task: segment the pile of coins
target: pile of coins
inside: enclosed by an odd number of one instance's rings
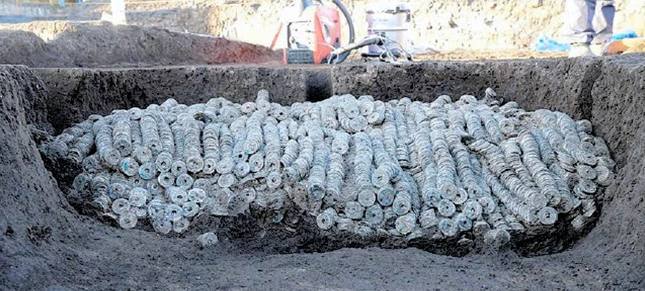
[[[113,216],[124,229],[150,224],[159,233],[185,232],[196,215],[234,216],[248,211],[251,205],[276,214],[274,221],[279,223],[286,207],[296,207],[315,218],[319,228],[330,233],[347,231],[366,236],[380,233],[392,236],[415,236],[452,237],[467,234],[471,237],[509,237],[509,229],[520,233],[562,222],[580,230],[596,210],[594,195],[612,182],[614,163],[603,140],[591,135],[592,127],[588,120],[574,121],[564,113],[541,109],[533,112],[523,111],[514,101],[501,104],[487,97],[483,101],[466,94],[453,103],[449,96],[440,96],[431,103],[414,102],[407,98],[385,102],[366,96],[341,95],[316,103],[305,102],[284,106],[271,102],[267,90],[260,90],[254,103],[235,104],[223,98],[213,98],[205,104],[183,105],[171,98],[160,105],[116,111],[107,116],[95,115],[65,131],[46,146],[45,153],[62,155],[81,165],[84,171],[74,179],[73,189],[87,197],[106,215]]]

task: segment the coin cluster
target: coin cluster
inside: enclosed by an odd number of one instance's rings
[[[286,207],[296,207],[314,218],[319,229],[330,234],[346,231],[365,236],[376,235],[448,238],[464,236],[506,241],[512,233],[526,233],[565,222],[577,230],[584,227],[596,211],[594,196],[612,182],[614,165],[605,141],[592,135],[592,124],[586,120],[575,121],[565,113],[543,109],[527,113],[514,102],[502,104],[491,98],[478,99],[467,94],[454,101],[444,95],[429,103],[402,99],[385,102],[366,96],[340,95],[318,102],[299,102],[286,106],[270,102],[268,90],[260,90],[254,102],[235,104],[223,98],[213,98],[204,104],[184,105],[171,98],[159,105],[115,111],[106,116],[96,115],[66,130],[46,146],[46,153],[61,155],[82,166],[83,171],[73,180],[73,189],[89,199],[104,215],[112,217],[125,229],[149,225],[158,233],[185,232],[197,215],[234,216],[248,212],[251,207],[276,213],[274,222],[280,222]],[[488,89],[487,98],[495,93]]]

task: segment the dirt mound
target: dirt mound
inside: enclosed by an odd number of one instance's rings
[[[36,255],[39,253],[38,246],[51,241],[53,237],[61,238],[71,225],[72,214],[66,209],[71,209],[62,195],[50,173],[45,169],[29,129],[37,124],[44,125],[42,117],[25,111],[43,101],[42,82],[24,67],[1,67],[0,72],[0,96],[2,96],[0,106],[0,157],[0,204],[0,252],[3,258],[0,262],[1,285],[10,288],[20,287],[29,289],[39,286],[44,277],[51,276],[50,268]]]
[[[55,22],[50,26],[44,27],[34,23],[4,26],[5,29],[16,29],[0,31],[0,41],[11,45],[0,47],[0,64],[22,64],[32,67],[139,67],[169,65],[213,64],[252,63],[270,63],[279,61],[282,56],[264,47],[210,36],[176,32],[155,28],[145,28],[134,26],[115,26],[104,22],[96,23],[77,23]],[[20,30],[36,31],[37,35]]]

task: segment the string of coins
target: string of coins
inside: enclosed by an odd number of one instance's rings
[[[128,229],[149,223],[159,233],[184,232],[189,228],[192,218],[203,213],[218,216],[234,216],[248,211],[251,204],[276,213],[274,221],[279,223],[287,205],[295,205],[315,217],[319,228],[330,233],[347,231],[366,236],[380,232],[392,236],[432,235],[441,237],[470,236],[509,238],[509,230],[522,233],[556,224],[560,220],[578,229],[583,227],[596,210],[594,195],[612,182],[614,165],[604,140],[591,135],[592,127],[588,120],[575,121],[564,113],[542,109],[531,112],[523,111],[516,102],[499,103],[489,98],[484,102],[466,94],[454,102],[444,94],[431,103],[413,102],[407,98],[385,102],[375,100],[370,96],[341,95],[316,103],[304,102],[285,106],[270,102],[268,91],[260,90],[255,101],[237,105],[223,98],[213,98],[206,103],[187,106],[172,99],[143,109],[116,110],[106,117],[96,115],[66,130],[47,145],[47,153],[63,155],[82,166],[83,172],[74,179],[73,188],[87,197],[106,215],[114,217],[121,227]]]

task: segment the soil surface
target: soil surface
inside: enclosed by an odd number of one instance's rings
[[[19,24],[11,26],[11,30],[0,30],[0,41],[4,44],[0,49],[0,64],[21,64],[33,67],[131,67],[200,64],[239,64],[243,63],[264,64],[279,64],[282,56],[278,53],[261,46],[210,36],[171,31],[159,28],[146,28],[135,26],[116,26],[106,22],[81,23],[59,22],[51,22],[44,26],[37,23]]]

